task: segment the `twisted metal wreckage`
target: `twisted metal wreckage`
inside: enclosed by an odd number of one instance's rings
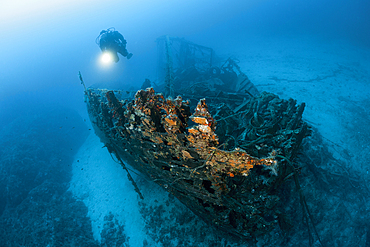
[[[111,153],[115,154],[128,173],[127,164],[153,180],[175,196],[190,209],[205,221],[224,231],[243,238],[252,238],[270,231],[278,224],[280,213],[279,204],[281,187],[287,179],[294,178],[298,187],[297,169],[292,163],[296,156],[301,142],[310,132],[309,127],[302,119],[305,103],[298,105],[294,99],[284,100],[271,93],[259,93],[234,60],[229,59],[220,67],[215,66],[213,50],[199,46],[181,39],[163,37],[158,40],[158,46],[165,47],[165,64],[160,70],[165,71],[164,76],[166,97],[161,93],[156,93],[153,88],[138,91],[133,98],[131,92],[85,88],[85,94],[88,111],[96,133]],[[210,59],[206,59],[203,52],[200,60],[195,54],[205,48]],[[183,62],[176,65],[171,61],[173,57],[181,58]],[[181,54],[174,55],[174,45],[179,45]],[[129,174],[129,178],[133,183],[137,192],[142,197],[139,189]],[[185,61],[191,55],[192,63],[187,66]],[[307,206],[301,193],[301,202]]]

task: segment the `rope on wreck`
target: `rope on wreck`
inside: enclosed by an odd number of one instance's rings
[[[82,85],[84,86],[84,90],[87,95],[87,89],[84,82],[82,78],[81,72],[79,70],[79,78]]]
[[[310,232],[309,223],[308,219],[310,220],[313,227],[314,232],[321,246],[324,246],[317,231],[316,226],[314,223],[312,215],[308,207],[307,202],[301,188],[298,178],[297,169],[289,159],[281,155],[276,155],[275,157],[281,158],[287,161],[287,162],[293,169],[293,173],[295,184],[299,193],[300,197],[300,201],[302,206],[303,213],[306,220],[308,229],[309,235],[310,246],[312,246],[312,237]],[[307,213],[307,215],[305,215],[305,210]],[[307,217],[308,214],[308,218]]]
[[[129,168],[126,166],[127,169],[131,172],[138,176],[139,176],[144,179],[146,178],[142,176],[134,170]],[[112,154],[113,153],[109,153],[111,157],[114,162],[121,165],[121,163],[118,159],[116,160]]]
[[[138,193],[139,197],[143,200],[144,198],[140,190],[130,173],[128,169],[120,157],[115,147],[112,145],[113,146],[109,146],[108,150],[112,150],[122,167],[127,173],[127,176],[129,180],[132,184],[134,186],[134,190]]]
[[[139,197],[143,200],[144,198],[137,185],[130,173],[128,169],[125,164],[124,164],[117,151],[115,147],[113,146],[109,146],[109,148],[107,147],[111,155],[110,149],[111,150],[112,150],[117,158],[119,162],[123,168],[127,173],[127,176],[129,180],[132,184],[134,186],[134,190],[138,193]],[[84,82],[80,70],[79,73],[79,78],[81,83],[84,87],[85,94],[86,94],[88,98],[89,96],[87,92],[87,89]],[[113,157],[112,158],[113,160]]]

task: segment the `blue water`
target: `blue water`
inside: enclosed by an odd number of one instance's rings
[[[51,1],[41,0],[30,3],[23,1],[2,0],[0,4],[0,231],[0,246],[48,246],[70,246],[74,242],[79,246],[100,246],[93,238],[86,207],[74,199],[67,190],[71,176],[71,163],[80,146],[92,131],[87,114],[83,96],[84,92],[77,75],[80,70],[87,86],[93,86],[128,90],[139,89],[145,78],[156,81],[156,38],[163,35],[182,37],[195,43],[213,48],[218,55],[224,58],[232,56],[245,63],[243,69],[260,90],[269,90],[262,78],[279,74],[283,82],[295,80],[289,71],[282,73],[284,69],[296,67],[299,61],[287,59],[277,66],[277,58],[298,57],[303,60],[317,58],[320,65],[309,67],[302,65],[302,77],[296,80],[307,81],[317,78],[325,78],[326,74],[336,76],[333,87],[340,83],[353,82],[343,74],[351,71],[351,78],[362,85],[364,98],[369,95],[370,71],[370,2],[366,0],[316,0],[308,1],[280,0],[213,1],[209,0],[169,1],[130,0],[126,1]],[[114,27],[127,39],[127,49],[135,55],[129,60],[122,57],[119,63],[104,67],[99,63],[100,49],[94,42],[101,30]],[[342,102],[353,102],[345,105],[357,117],[346,125],[338,120],[338,125],[346,126],[347,133],[324,133],[334,141],[349,138],[362,139],[356,144],[368,148],[368,102],[364,100],[358,101],[354,97],[347,99],[340,98]],[[370,246],[370,236],[366,243],[366,233],[362,232],[356,242],[330,244],[332,240],[326,238],[330,246]],[[277,88],[283,97],[293,97],[305,100],[310,97],[298,92],[294,95],[284,94],[285,88]],[[360,177],[366,177],[367,165],[363,161],[361,169]],[[313,107],[308,109],[309,116],[316,116],[313,112],[321,110]],[[327,69],[336,63],[341,72],[330,73],[337,68]],[[332,45],[341,49],[327,51],[323,48]],[[341,61],[332,61],[328,57],[340,56]],[[327,54],[328,63],[322,60],[322,54]],[[303,78],[308,71],[314,75],[308,78]],[[366,195],[364,205],[366,211],[368,206]],[[357,122],[361,127],[361,135],[356,126]],[[337,109],[336,101],[330,109]],[[349,89],[343,86],[343,93]],[[119,243],[125,242],[123,236]],[[304,90],[311,90],[308,85]],[[224,239],[218,245],[224,244]]]

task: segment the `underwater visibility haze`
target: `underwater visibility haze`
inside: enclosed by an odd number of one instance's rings
[[[319,0],[306,1],[284,0],[187,0],[132,0],[92,1],[1,0],[0,8],[0,246],[256,246],[366,246],[370,246],[370,203],[368,154],[370,150],[370,2],[365,0]],[[276,221],[276,226],[268,233],[245,239],[229,235],[204,222],[175,197],[131,168],[122,169],[119,160],[112,159],[106,147],[95,134],[86,106],[85,91],[78,73],[87,87],[136,92],[148,78],[153,87],[164,83],[158,74],[159,52],[157,38],[165,36],[173,38],[180,38],[203,47],[213,49],[215,61],[221,62],[233,60],[259,92],[270,92],[285,100],[295,99],[297,104],[306,103],[302,120],[308,124],[311,133],[302,143],[295,164],[305,199],[294,190],[294,181],[279,190],[281,208],[276,217],[264,215],[266,221]],[[101,63],[102,52],[96,41],[101,31],[113,28],[124,36],[128,52],[133,54],[129,59],[119,54],[119,62]],[[222,119],[231,119],[236,109],[227,112]],[[257,112],[262,109],[261,100],[256,103]],[[218,120],[219,131],[226,127]],[[128,180],[126,171],[130,171],[132,178]],[[194,83],[185,79],[182,85]],[[139,188],[144,199],[135,192]],[[257,142],[253,142],[260,149],[264,147]],[[305,201],[306,209],[300,205]]]

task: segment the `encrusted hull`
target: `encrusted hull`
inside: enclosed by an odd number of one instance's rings
[[[292,162],[304,137],[309,134],[309,129],[301,119],[304,105],[297,105],[294,100],[283,100],[272,94],[264,93],[257,97],[243,96],[240,102],[236,100],[233,104],[225,104],[221,98],[210,100],[211,104],[207,105],[205,99],[200,99],[192,114],[191,103],[180,98],[168,99],[150,89],[137,91],[134,99],[122,99],[123,93],[106,90],[86,89],[86,100],[90,117],[96,132],[109,151],[174,195],[191,210],[205,221],[224,231],[243,238],[251,238],[269,231],[278,224],[279,216],[280,189],[284,181],[294,174]]]

